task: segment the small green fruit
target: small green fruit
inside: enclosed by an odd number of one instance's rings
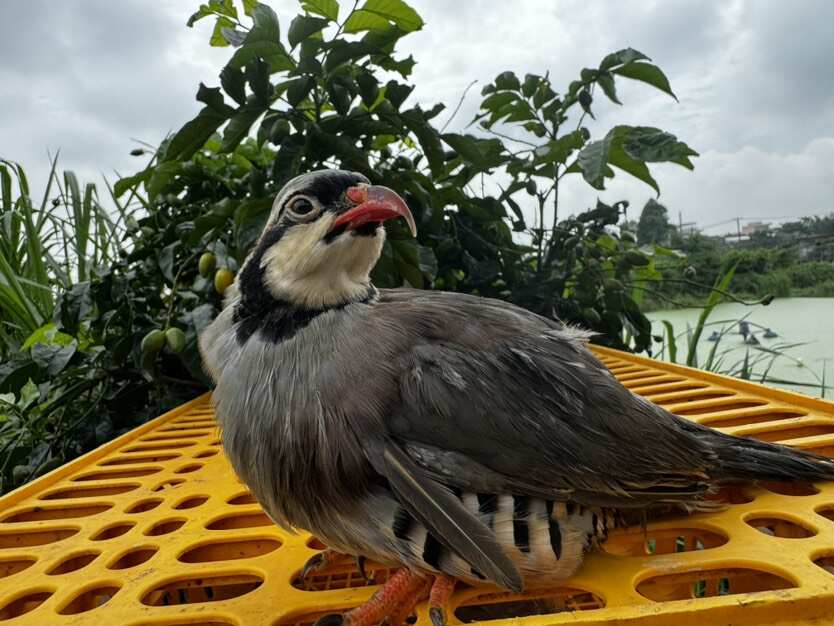
[[[216,290],[218,294],[223,295],[227,288],[233,283],[234,275],[230,269],[226,268],[220,268],[216,273],[214,279],[215,290]]]
[[[525,184],[525,188],[527,193],[532,196],[537,193],[537,187],[536,183],[533,179],[529,179]]]
[[[205,278],[209,277],[216,267],[216,256],[211,252],[204,252],[199,259],[198,266],[199,274]]]
[[[171,327],[165,333],[165,338],[168,348],[175,354],[179,354],[185,347],[186,340],[183,331],[178,328]]]
[[[161,350],[165,343],[165,333],[159,329],[154,329],[147,333],[142,340],[141,345],[141,352],[146,355],[155,354]]]
[[[650,262],[649,258],[642,254],[634,250],[630,250],[625,253],[625,258],[630,265],[637,267],[643,267],[648,266]]]

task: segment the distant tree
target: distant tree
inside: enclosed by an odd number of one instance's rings
[[[668,235],[670,228],[667,209],[662,205],[653,199],[649,199],[642,211],[637,227],[637,233],[638,243],[642,244],[661,243],[667,240]]]

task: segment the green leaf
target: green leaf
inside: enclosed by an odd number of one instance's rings
[[[63,370],[77,350],[77,343],[73,339],[68,345],[64,346],[39,343],[35,344],[31,350],[32,360],[41,368],[45,370],[49,376],[55,376]]]
[[[243,72],[240,68],[235,68],[228,65],[221,70],[220,77],[221,86],[226,93],[236,102],[240,105],[244,105],[246,101],[245,84],[245,80]]]
[[[366,31],[378,31],[388,29],[390,25],[387,19],[371,12],[359,10],[352,13],[344,25],[342,30],[346,33],[353,34]]]
[[[229,63],[232,68],[242,68],[253,58],[260,57],[269,63],[272,74],[273,73],[294,68],[294,63],[280,43],[280,27],[278,17],[270,7],[264,4],[258,4],[251,14],[254,24],[241,47],[236,51]]]
[[[194,23],[206,17],[210,16],[214,14],[210,8],[206,4],[202,4],[196,12],[191,15],[187,21],[187,27],[193,27]]]
[[[170,141],[164,154],[163,161],[182,160],[187,160],[200,149],[218,128],[227,120],[228,116],[219,113],[209,107],[204,107],[195,118],[185,124],[174,136]]]
[[[56,324],[53,321],[42,326],[32,333],[27,338],[21,346],[19,351],[24,351],[39,343],[50,345],[66,346],[73,341],[73,337],[65,333],[58,331]]]
[[[220,30],[222,35],[228,43],[235,47],[240,47],[244,42],[249,33],[231,28],[224,27]]]
[[[534,150],[534,160],[535,164],[553,163],[565,163],[567,159],[574,151],[582,148],[586,140],[586,134],[581,130],[577,130],[550,141]]]
[[[296,106],[307,96],[316,83],[312,76],[303,76],[290,81],[289,84],[286,95],[287,99],[291,106]]]
[[[599,69],[603,71],[608,70],[616,66],[631,63],[642,60],[649,60],[649,57],[638,51],[631,48],[627,48],[607,55],[600,64]]]
[[[39,392],[37,387],[30,378],[25,385],[20,390],[20,398],[18,402],[18,408],[25,409],[31,405],[39,396]]]
[[[503,145],[499,139],[482,139],[469,135],[464,135],[449,133],[440,137],[467,162],[475,166],[478,170],[483,171],[499,166],[505,161],[502,155]]]
[[[296,47],[300,43],[315,33],[319,32],[328,25],[328,19],[308,16],[296,16],[291,23],[287,35],[291,49]]]
[[[339,7],[337,0],[304,0],[302,3],[302,8],[306,11],[319,15],[333,21],[338,21]]]
[[[521,90],[523,95],[528,98],[532,97],[535,93],[538,87],[541,80],[540,76],[532,74],[526,74]]]
[[[204,103],[213,110],[221,114],[228,116],[232,114],[234,109],[225,103],[222,93],[220,88],[208,88],[201,82],[196,96],[196,100]]]
[[[519,90],[521,86],[519,80],[515,74],[509,70],[498,75],[495,80],[494,83],[497,89],[502,90]]]
[[[257,8],[259,4],[258,0],[242,0],[245,15],[251,16],[256,8]]]
[[[256,57],[246,65],[245,74],[251,90],[254,95],[258,105],[265,109],[269,106],[272,92],[271,85],[269,79],[269,67],[267,63]]]
[[[247,135],[251,127],[260,116],[265,112],[266,108],[253,104],[241,106],[230,120],[228,125],[224,131],[221,152],[231,152]]]
[[[135,188],[140,184],[147,182],[152,174],[152,168],[147,168],[131,176],[119,179],[113,186],[113,193],[117,198],[121,196],[126,192]]]
[[[487,110],[494,113],[498,111],[503,107],[515,101],[519,98],[514,92],[502,91],[490,95],[481,102],[481,109]]]
[[[367,0],[360,10],[363,13],[369,13],[378,16],[394,23],[397,27],[406,32],[412,32],[421,29],[424,23],[416,11],[403,0]]]
[[[678,164],[691,170],[694,166],[689,157],[698,156],[698,153],[669,133],[656,128],[648,127],[623,127],[628,129],[623,148],[632,158],[648,162],[670,162]]]
[[[438,134],[434,128],[427,122],[423,113],[420,109],[411,109],[400,114],[403,122],[408,129],[413,132],[421,146],[426,156],[433,175],[438,176],[444,171],[444,158],[442,146]]]
[[[584,179],[592,186],[600,190],[604,189],[604,181],[609,155],[610,148],[613,137],[612,130],[601,140],[588,143],[579,153],[577,158],[577,162]]]
[[[606,72],[607,73],[600,73],[597,77],[597,83],[603,91],[606,96],[612,101],[617,104],[622,104],[617,97],[614,79],[611,74]]]
[[[671,89],[669,82],[667,78],[660,68],[653,64],[642,62],[636,62],[634,63],[629,63],[613,70],[612,73],[628,78],[646,83],[668,94],[676,100],[678,99]]]
[[[377,80],[371,73],[363,72],[357,76],[356,80],[362,100],[366,107],[371,108],[375,104],[379,94],[379,85]]]
[[[182,160],[176,159],[166,161],[161,163],[154,168],[151,178],[146,184],[148,195],[151,200],[155,199],[158,195],[166,191],[168,186],[182,170]],[[202,146],[202,142],[195,150]]]
[[[214,29],[210,38],[210,45],[214,47],[225,47],[230,45],[226,38],[223,35],[223,28],[234,29],[234,22],[227,17],[223,16],[219,16],[216,21]]]

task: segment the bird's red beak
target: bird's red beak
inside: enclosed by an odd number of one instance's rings
[[[417,231],[415,220],[406,203],[397,193],[386,187],[362,183],[348,188],[346,194],[348,199],[353,202],[356,206],[339,215],[333,223],[330,231],[344,225],[349,230],[353,230],[365,224],[373,222],[383,222],[389,219],[400,217],[405,218],[412,235],[416,237]]]

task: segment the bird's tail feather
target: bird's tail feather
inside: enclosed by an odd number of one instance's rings
[[[754,439],[730,436],[708,428],[693,424],[696,436],[706,440],[717,456],[717,462],[709,471],[710,477],[717,481],[741,481],[762,480],[785,481],[812,481],[834,480],[834,460],[817,454],[781,445],[759,441]]]

